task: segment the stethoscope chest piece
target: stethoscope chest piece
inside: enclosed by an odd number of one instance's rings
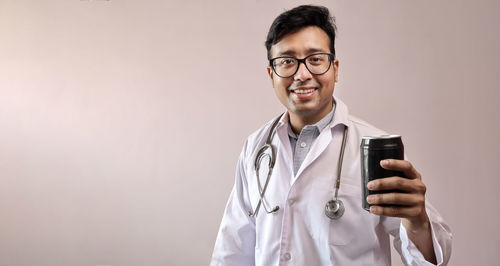
[[[338,219],[344,214],[345,208],[342,201],[337,199],[338,200],[332,200],[328,201],[325,207],[325,215],[331,219]]]

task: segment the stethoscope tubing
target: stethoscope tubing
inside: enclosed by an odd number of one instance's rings
[[[343,162],[344,153],[345,151],[345,147],[347,142],[348,128],[349,127],[345,126],[343,134],[343,137],[341,149],[339,157],[337,172],[337,177],[335,186],[335,190],[334,199],[337,200],[338,196],[338,192],[340,185],[341,174]]]
[[[281,117],[281,115],[274,120],[267,138],[265,144],[261,147],[257,153],[256,158],[254,162],[254,168],[256,172],[256,175],[259,193],[259,201],[254,211],[248,211],[248,215],[251,217],[255,217],[259,210],[262,204],[267,213],[273,213],[279,210],[279,206],[275,206],[274,208],[269,211],[266,205],[264,198],[265,193],[271,177],[273,169],[275,164],[276,156],[274,148],[271,143],[273,138],[276,131],[276,128]],[[263,187],[262,188],[259,173],[261,163],[262,159],[267,156],[269,159],[268,168],[268,173]],[[268,148],[271,152],[271,155],[265,153]]]
[[[273,209],[269,210],[266,206],[265,197],[265,193],[267,189],[274,166],[276,158],[275,150],[271,143],[272,140],[276,132],[276,128],[281,117],[281,114],[274,121],[270,129],[266,142],[258,151],[254,163],[259,193],[259,201],[254,211],[248,211],[248,215],[251,217],[255,217],[259,211],[261,204],[268,214],[273,213],[279,210],[279,206],[277,204]],[[344,125],[343,138],[339,158],[337,172],[337,176],[335,184],[335,190],[333,200],[328,201],[325,207],[325,215],[331,219],[338,219],[343,215],[345,208],[341,200],[338,199],[338,191],[340,187],[341,172],[342,168],[344,154],[347,141],[348,127]],[[265,157],[269,158],[268,168],[269,167],[264,186],[262,186],[259,174],[260,166],[262,161]],[[270,154],[266,153],[266,150],[270,150]]]

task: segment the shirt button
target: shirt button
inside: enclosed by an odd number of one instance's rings
[[[288,201],[289,205],[291,205],[296,201],[293,199],[289,199]]]
[[[285,259],[283,260],[287,260],[287,261],[291,259],[291,257],[290,253],[285,253],[283,258]]]
[[[303,148],[304,148],[308,145],[304,142],[303,142],[299,144],[301,145],[300,146]]]

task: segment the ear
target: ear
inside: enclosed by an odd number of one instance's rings
[[[267,66],[267,72],[271,80],[273,81],[274,77],[274,75],[273,77],[274,73],[271,67],[272,66]]]
[[[338,74],[339,62],[336,58],[333,63],[334,71],[334,76],[335,82],[338,82]]]

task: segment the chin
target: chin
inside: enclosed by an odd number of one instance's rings
[[[314,109],[306,108],[295,108],[293,109],[288,109],[288,110],[296,115],[305,117],[310,116],[312,116],[319,112],[318,111]]]

